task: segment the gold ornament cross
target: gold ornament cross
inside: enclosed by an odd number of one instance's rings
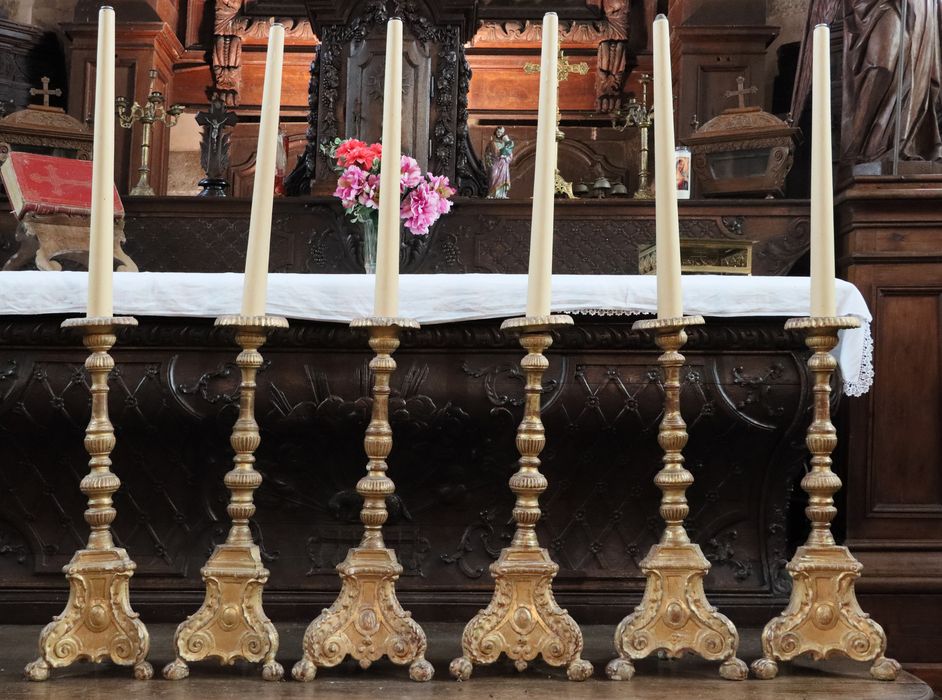
[[[576,64],[571,63],[561,49],[558,54],[557,77],[558,82],[566,81],[570,74],[587,75],[590,66],[584,62]],[[557,168],[555,175],[555,192],[563,194],[570,199],[574,199],[572,184],[564,179]],[[556,118],[557,134],[556,141],[561,142],[565,136],[559,127],[561,120],[561,112],[557,103]],[[525,73],[532,74],[540,72],[541,66],[536,63],[529,62],[524,64],[523,69]]]
[[[559,82],[567,81],[569,74],[587,75],[589,68],[588,63],[584,62],[574,64],[570,63],[568,58],[561,49],[558,56],[557,78]],[[540,72],[540,64],[529,62],[524,65],[524,72],[531,74]]]
[[[42,89],[31,88],[29,92],[31,96],[41,95],[43,99],[43,107],[48,108],[50,107],[49,98],[52,96],[62,97],[62,89],[49,90],[50,78],[46,76],[41,77]]]
[[[738,97],[739,105],[739,109],[745,109],[745,95],[758,93],[758,87],[754,86],[745,89],[745,78],[742,76],[738,76],[737,79],[738,90],[728,90],[724,92],[724,96],[728,98],[734,97]]]

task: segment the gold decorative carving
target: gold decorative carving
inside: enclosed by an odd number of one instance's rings
[[[680,410],[680,379],[684,358],[679,350],[687,341],[685,327],[705,323],[701,316],[679,318],[642,320],[633,325],[634,330],[651,331],[659,348],[663,351],[658,360],[664,372],[664,413],[659,428],[658,441],[664,452],[663,467],[655,477],[655,483],[663,493],[659,512],[666,524],[659,543],[653,546],[641,564],[647,583],[641,604],[618,625],[615,636],[615,647],[619,657],[608,664],[606,672],[612,680],[629,680],[634,674],[634,662],[661,650],[673,659],[690,652],[712,661],[722,661],[719,675],[729,680],[744,680],[748,674],[746,664],[736,657],[739,640],[734,624],[707,601],[702,582],[711,566],[698,545],[691,542],[683,524],[689,510],[684,492],[695,482],[693,476],[684,466],[683,449],[689,437]]]
[[[777,662],[790,660],[807,652],[815,661],[842,654],[856,661],[873,661],[870,671],[872,677],[879,680],[895,680],[901,669],[899,662],[885,656],[887,641],[883,628],[861,609],[855,595],[854,585],[863,568],[846,547],[836,545],[830,525],[836,515],[833,496],[842,486],[841,480],[832,470],[831,454],[837,445],[836,430],[830,419],[830,381],[838,362],[831,354],[838,341],[838,330],[858,327],[861,323],[854,316],[797,318],[787,320],[786,329],[806,331],[806,343],[813,353],[807,364],[814,376],[814,416],[807,433],[806,444],[811,454],[810,469],[800,483],[809,497],[805,513],[811,524],[811,532],[804,546],[799,547],[787,567],[793,583],[790,601],[783,613],[768,623],[762,633],[763,657],[752,663],[753,673],[760,679],[774,679],[778,670]]]
[[[263,611],[262,594],[270,573],[262,564],[259,547],[253,540],[248,522],[255,513],[254,492],[262,484],[262,476],[254,468],[254,454],[260,443],[259,427],[255,419],[256,375],[264,360],[259,350],[271,330],[289,327],[286,318],[273,316],[221,316],[216,321],[216,326],[237,327],[236,342],[242,349],[236,361],[241,371],[239,414],[231,434],[231,444],[235,453],[233,469],[225,475],[224,482],[231,494],[227,512],[233,521],[226,542],[217,546],[201,572],[206,588],[205,600],[200,609],[179,625],[173,638],[177,658],[163,669],[163,676],[169,680],[181,680],[189,675],[188,663],[217,657],[223,665],[231,665],[238,659],[263,664],[262,675],[265,680],[276,681],[283,677],[283,667],[275,659],[279,645],[278,632]]]
[[[545,432],[540,416],[542,378],[549,365],[544,353],[552,345],[552,326],[572,325],[572,318],[562,315],[511,319],[502,324],[502,330],[519,331],[521,344],[527,352],[520,365],[526,377],[524,417],[517,431],[516,444],[520,454],[519,469],[510,479],[510,488],[517,498],[513,513],[517,528],[511,545],[503,550],[490,569],[495,581],[495,591],[488,607],[480,612],[466,625],[462,638],[462,655],[450,663],[450,674],[461,681],[469,679],[474,666],[493,663],[504,653],[514,661],[518,670],[524,670],[529,662],[540,656],[552,666],[567,666],[567,675],[572,680],[582,681],[591,676],[594,667],[580,657],[583,647],[582,632],[571,616],[556,603],[552,590],[552,580],[560,568],[551,559],[547,550],[540,547],[535,528],[541,516],[539,497],[547,488],[547,480],[539,470],[539,456],[545,444]]]
[[[542,41],[542,23],[529,20],[514,20],[502,21],[486,20],[481,22],[469,45],[473,47],[490,44],[523,43],[538,43]],[[568,22],[564,20],[560,22],[560,43],[596,44],[602,41],[621,38],[617,27],[609,22],[589,22],[573,20]]]
[[[721,239],[712,240],[681,238],[681,271],[687,274],[707,274],[752,275],[752,263],[753,241]],[[639,246],[638,274],[647,275],[656,274],[656,244]]]
[[[115,327],[137,325],[132,317],[70,318],[61,324],[65,328],[81,328],[84,333],[83,343],[90,353],[85,365],[91,379],[91,418],[87,428],[84,443],[90,458],[90,472],[81,480],[80,489],[89,498],[84,516],[91,529],[86,548],[77,551],[68,565],[63,568],[70,585],[70,595],[64,611],[45,627],[39,638],[40,657],[26,666],[25,673],[30,680],[41,681],[49,677],[51,668],[65,667],[79,661],[98,663],[109,657],[117,665],[133,666],[135,678],[145,680],[152,677],[153,669],[145,659],[149,649],[149,634],[131,607],[129,597],[129,580],[136,567],[123,548],[115,547],[110,528],[116,514],[111,496],[120,488],[120,480],[111,470],[110,454],[115,446],[114,430],[108,415],[108,377],[115,364],[109,352],[116,340]]]
[[[357,492],[365,499],[359,515],[365,531],[359,546],[350,549],[345,560],[336,567],[343,583],[338,598],[309,625],[303,640],[303,658],[293,667],[292,674],[297,681],[311,681],[318,667],[333,667],[350,655],[365,669],[384,655],[398,665],[410,664],[410,679],[422,682],[431,680],[435,670],[425,658],[427,643],[425,632],[401,606],[396,596],[395,583],[403,570],[393,550],[385,546],[381,528],[387,518],[386,499],[395,493],[394,483],[387,475],[387,461],[393,442],[388,410],[390,378],[397,367],[392,355],[399,345],[399,328],[419,328],[414,320],[396,318],[368,318],[355,320],[350,327],[369,329],[369,343],[375,355],[368,366],[374,376],[372,412],[364,443],[368,458],[367,473],[357,484]]]

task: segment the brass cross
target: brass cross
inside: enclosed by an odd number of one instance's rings
[[[43,107],[50,108],[49,100],[50,96],[62,97],[62,89],[49,90],[50,77],[44,76],[41,79],[43,87],[41,90],[36,88],[31,88],[29,92],[31,96],[42,95],[43,99]]]
[[[570,74],[588,75],[589,65],[585,62],[574,64],[570,63],[567,56],[560,49],[558,59],[557,78],[559,83],[567,80]],[[524,71],[529,74],[540,72],[540,65],[536,63],[526,63],[524,66]]]
[[[738,96],[739,105],[739,109],[743,109],[746,107],[745,102],[745,94],[755,94],[759,91],[755,85],[745,89],[745,78],[742,76],[738,76],[737,79],[738,90],[727,90],[723,95],[728,98]]]

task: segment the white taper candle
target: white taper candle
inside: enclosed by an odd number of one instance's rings
[[[836,315],[832,163],[830,64],[830,37],[828,25],[822,24],[815,27],[813,34],[812,136],[811,145],[810,237],[810,271],[811,275],[810,314],[814,317],[832,317]]]
[[[109,317],[113,315],[114,191],[114,136],[116,107],[115,98],[115,14],[113,8],[104,5],[99,12],[96,75],[90,224],[88,270],[88,294],[87,317]]]
[[[658,15],[654,22],[653,34],[654,68],[653,78],[654,88],[656,218],[657,318],[680,318],[683,314],[683,303],[681,285],[681,267],[679,225],[675,173],[675,153],[670,38],[669,24],[665,15]]]
[[[380,317],[398,317],[400,228],[401,131],[402,103],[402,47],[403,27],[401,19],[393,18],[387,23],[386,55],[384,89],[384,102],[377,242],[374,308],[374,315]]]
[[[559,41],[558,17],[556,13],[546,13],[543,18],[538,121],[536,143],[529,264],[528,289],[526,315],[532,317],[549,315],[551,308],[551,289],[553,246],[555,179],[557,164],[557,149],[558,63]]]
[[[257,147],[256,163],[245,270],[241,313],[245,316],[261,316],[266,314],[267,280],[270,252],[270,244],[275,172],[277,157],[284,43],[284,26],[276,23],[270,26]]]

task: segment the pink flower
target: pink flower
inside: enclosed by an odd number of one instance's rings
[[[416,187],[423,181],[422,171],[418,163],[415,159],[405,155],[401,155],[401,173],[400,190],[403,194],[409,189]]]
[[[456,190],[451,186],[447,176],[443,175],[439,176],[428,174],[429,187],[439,196],[439,215],[449,213],[452,207],[452,203],[449,198],[455,194]]]
[[[369,174],[366,179],[357,201],[364,206],[373,209],[378,209],[379,189],[380,177],[374,174]]]
[[[407,228],[415,235],[424,235],[428,234],[430,226],[435,223],[441,214],[441,196],[429,186],[428,182],[421,182],[403,201],[400,214]]]
[[[345,169],[338,179],[334,196],[341,199],[343,207],[348,209],[353,207],[357,202],[358,198],[366,185],[368,180],[366,171],[354,165]]]

